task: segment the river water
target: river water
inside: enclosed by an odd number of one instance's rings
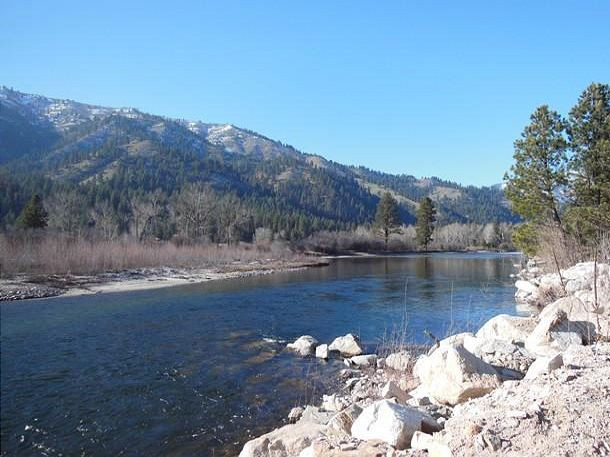
[[[348,331],[359,335],[369,351],[374,350],[406,325],[408,342],[429,344],[424,329],[440,337],[456,331],[475,330],[488,318],[499,313],[516,314],[513,285],[509,276],[519,258],[512,254],[440,254],[338,259],[329,266],[294,272],[145,291],[4,303],[0,305],[1,456],[143,455],[200,456],[236,455],[246,440],[278,426],[292,406],[316,401],[334,382],[333,374],[343,367],[341,362],[298,358],[283,349],[285,342],[307,333],[326,343]]]

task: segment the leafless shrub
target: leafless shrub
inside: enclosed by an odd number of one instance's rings
[[[139,242],[131,238],[117,239],[87,239],[80,237],[49,233],[51,234],[0,234],[0,274],[5,277],[20,273],[37,274],[92,274],[109,271],[116,271],[134,268],[155,267],[198,268],[217,267],[237,262],[249,262],[265,259],[297,260],[305,257],[293,253],[286,244],[272,243],[264,248],[244,243],[232,246],[211,244],[179,245],[169,242]]]

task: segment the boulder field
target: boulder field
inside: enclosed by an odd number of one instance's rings
[[[529,317],[498,315],[489,320],[475,333],[460,333],[439,341],[424,354],[406,348],[385,356],[366,354],[357,336],[349,334],[322,345],[312,336],[304,335],[287,346],[299,356],[343,359],[347,367],[340,372],[342,388],[323,397],[321,405],[292,408],[285,425],[246,443],[239,457],[278,457],[421,456],[444,457],[501,455],[510,456],[610,456],[610,267],[585,263],[555,274],[543,275],[539,267],[531,264],[517,282],[517,300],[537,305],[539,312]]]

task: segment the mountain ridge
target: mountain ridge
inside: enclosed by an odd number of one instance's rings
[[[401,205],[402,222],[413,223],[418,200],[428,195],[437,203],[440,223],[459,222],[513,222],[517,220],[508,207],[501,190],[493,187],[464,186],[434,177],[420,178],[405,174],[395,175],[371,170],[365,167],[339,164],[319,155],[309,154],[253,131],[230,124],[218,124],[172,118],[144,113],[134,108],[113,108],[23,93],[3,86],[0,90],[0,170],[4,170],[4,180],[9,181],[16,176],[36,175],[51,182],[50,187],[101,187],[128,177],[124,199],[138,193],[137,182],[145,192],[152,192],[155,185],[171,196],[189,183],[200,182],[209,184],[219,193],[234,193],[243,201],[258,207],[271,207],[281,213],[292,213],[284,222],[273,222],[275,230],[287,225],[299,237],[320,229],[347,229],[372,221],[378,196],[387,191],[393,193]],[[0,223],[10,226],[26,195],[21,195],[11,201],[0,202]],[[270,222],[263,217],[255,218],[254,224]]]

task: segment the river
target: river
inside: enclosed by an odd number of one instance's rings
[[[236,455],[245,441],[279,425],[292,406],[316,401],[333,384],[334,374],[343,367],[342,362],[298,358],[283,349],[286,342],[308,333],[325,343],[348,332],[358,334],[368,349],[373,351],[406,325],[408,342],[430,343],[423,330],[441,337],[451,332],[477,329],[487,318],[500,313],[516,314],[513,283],[509,276],[520,257],[514,255],[478,253],[474,254],[440,254],[336,259],[330,266],[293,272],[144,291],[4,303],[0,305],[1,456],[137,455],[204,456]]]

